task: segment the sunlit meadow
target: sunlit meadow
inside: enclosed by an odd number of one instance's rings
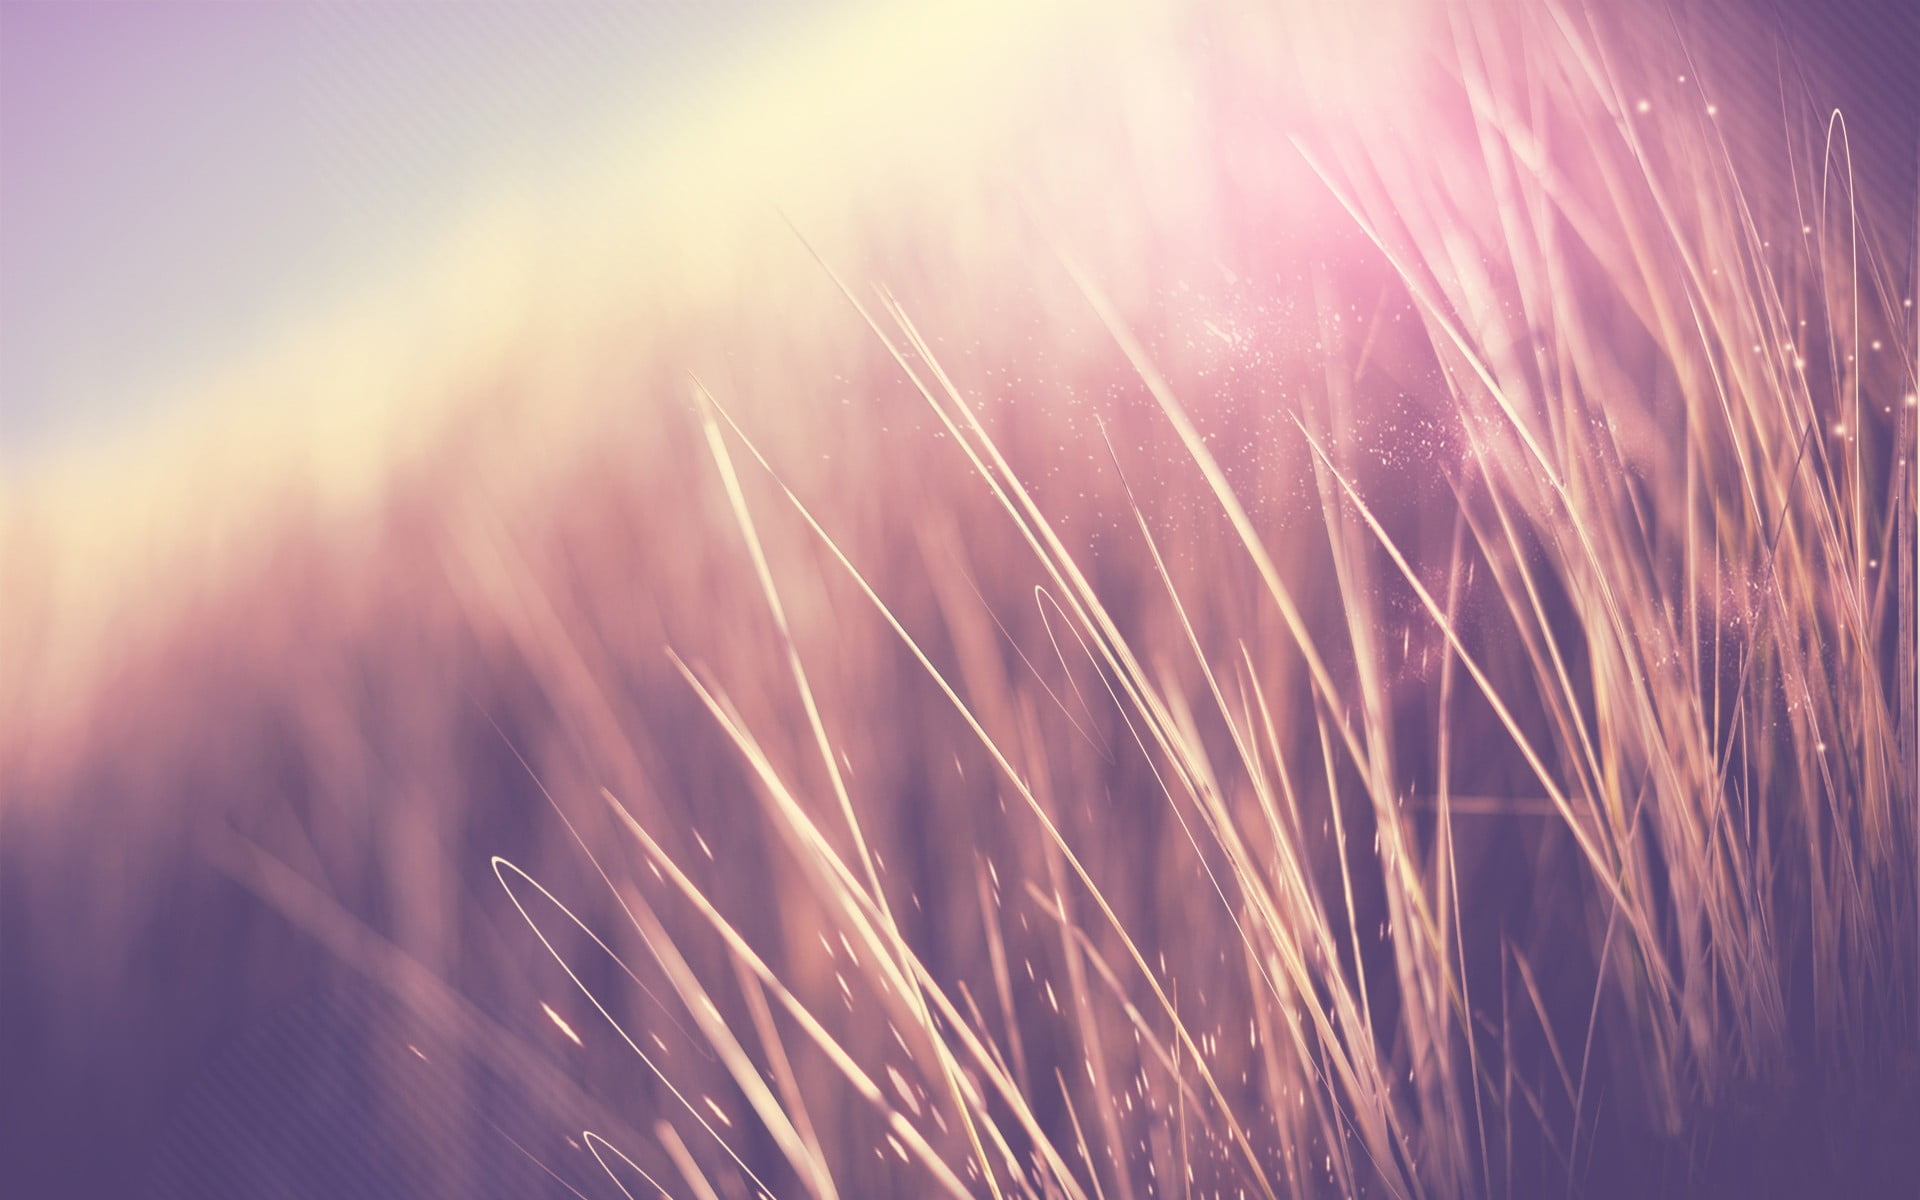
[[[1920,766],[1916,766],[1916,93],[1846,87],[1845,44],[1808,49],[1756,6],[1513,0],[1274,0],[1273,4],[977,6],[830,12],[730,65],[671,119],[610,126],[591,164],[505,189],[459,215],[421,265],[224,367],[165,421],[8,475],[0,616],[0,1191],[10,1196],[1223,1197],[1904,1196],[1920,1188]],[[1877,19],[1911,46],[1919,20],[1892,4]]]

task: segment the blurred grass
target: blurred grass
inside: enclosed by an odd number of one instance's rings
[[[295,481],[186,558],[68,584],[58,505],[10,524],[6,776],[5,904],[10,1062],[5,1125],[56,1142],[69,1111],[34,1099],[80,1062],[122,1078],[89,1136],[154,1137],[152,1112],[227,1030],[347,972],[368,975],[464,1052],[622,1127],[530,1151],[589,1195],[655,1180],[672,1194],[1359,1195],[1899,1194],[1917,1168],[1894,1131],[1920,1117],[1920,820],[1916,817],[1913,197],[1860,194],[1839,123],[1741,71],[1765,30],[1689,34],[1542,5],[1459,3],[1142,19],[1035,86],[1061,106],[1004,130],[1005,159],[950,161],[932,119],[908,119],[910,149],[847,176],[853,200],[760,221],[696,289],[671,273],[581,344],[526,331],[364,496],[322,504]]]

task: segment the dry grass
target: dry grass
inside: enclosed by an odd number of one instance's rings
[[[158,887],[231,904],[178,862],[211,860],[343,963],[388,985],[434,1033],[598,1121],[579,1144],[525,1147],[587,1194],[669,1195],[1504,1196],[1849,1192],[1910,1186],[1920,1095],[1920,769],[1916,765],[1913,198],[1864,184],[1904,176],[1849,160],[1844,128],[1790,93],[1781,121],[1737,64],[1738,38],[1704,49],[1676,27],[1603,29],[1569,7],[1456,2],[1405,19],[1423,48],[1335,86],[1314,65],[1372,28],[1333,9],[1150,25],[1075,83],[1131,78],[1143,47],[1160,66],[1115,118],[1064,117],[1090,170],[1045,165],[1056,128],[1014,142],[1016,170],[893,216],[799,225],[740,286],[612,350],[557,433],[539,390],[505,378],[354,521],[274,515],[261,553],[101,672],[61,722],[31,720],[23,682],[9,696],[14,894],[61,898],[22,935],[50,993],[89,994],[147,934],[233,967],[224,992],[275,999],[310,978],[260,918],[232,917],[197,951],[146,898]],[[114,888],[75,897],[61,875],[124,853]],[[52,1064],[92,1041],[86,1006],[44,1052]],[[23,655],[44,612],[8,630]]]

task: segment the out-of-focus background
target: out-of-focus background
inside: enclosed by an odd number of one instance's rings
[[[455,0],[451,3],[173,0],[7,0],[0,57],[0,455],[13,470],[98,440],[137,436],[224,371],[431,267],[463,229],[503,205],[538,205],[562,179],[607,169],[607,150],[710,110],[727,68],[810,43],[809,34],[857,7],[846,0],[602,3]],[[1826,102],[1861,116],[1850,128],[1864,164],[1899,162],[1916,90],[1912,23],[1902,0],[1838,0],[1813,6],[1764,0],[1699,0],[1674,6],[1679,21],[1706,31],[1718,9],[1736,19],[1761,11],[1779,22],[1778,59],[1753,63],[1756,73],[1812,74]],[[997,37],[1022,38],[1017,16]]]
[[[147,427],[199,384],[369,296],[429,270],[460,232],[494,207],[553,195],[557,180],[605,165],[609,144],[683,121],[727,65],[792,37],[827,14],[830,4],[686,3],[271,3],[26,1],[6,4],[0,58],[0,257],[6,265],[0,303],[5,338],[0,387],[7,399],[4,449],[9,466]]]
[[[1403,488],[1392,518],[1424,536],[1449,436],[1429,407],[1441,374],[1387,265],[1286,137],[1419,106],[1439,28],[1404,4],[1356,46],[1259,39],[1265,17],[1222,4],[1195,16],[1091,4],[276,2],[5,0],[0,16],[0,721],[0,1193],[9,1196],[610,1196],[577,1140],[586,1127],[658,1147],[659,1090],[533,942],[486,868],[493,853],[558,871],[571,899],[587,876],[539,786],[578,801],[613,786],[691,862],[720,850],[724,876],[793,887],[750,919],[762,938],[810,947],[815,910],[751,832],[750,778],[661,648],[721,674],[790,760],[807,762],[807,732],[764,664],[782,661],[704,443],[688,371],[699,374],[907,611],[941,617],[939,659],[1025,679],[971,602],[989,598],[1002,635],[1032,649],[1054,636],[1028,577],[968,541],[996,512],[963,467],[920,462],[939,431],[828,271],[877,312],[883,285],[987,404],[1037,491],[1071,509],[1109,452],[1150,481],[1168,446],[1099,407],[1138,385],[1062,264],[1094,275],[1176,384],[1211,398],[1202,422],[1275,540],[1321,573],[1310,459],[1273,400],[1318,388],[1331,311],[1347,313],[1345,351],[1376,365],[1355,438]],[[1700,49],[1720,95],[1783,109],[1722,122],[1769,220],[1789,210],[1766,173],[1813,170],[1806,114],[1840,109],[1879,251],[1911,280],[1920,119],[1920,18],[1907,0],[1706,0],[1620,36]],[[906,699],[904,655],[866,653],[853,588],[823,581],[822,554],[792,520],[768,538],[831,711],[879,722],[843,736],[868,816],[903,878],[938,878],[946,850],[967,847],[944,891],[914,896],[915,941],[979,977],[973,850],[1017,861],[1037,843],[964,816],[1006,801],[934,699]],[[1046,724],[1013,702],[988,718],[1080,764],[1087,794],[1147,789],[1151,777],[1110,752],[1130,731],[1078,707],[1067,671]],[[1092,545],[1115,606],[1180,642],[1143,564],[1107,548],[1131,536],[1131,517],[1091,508],[1066,523]],[[1142,488],[1141,509],[1178,532],[1170,574],[1203,590],[1229,545],[1173,487]],[[1115,864],[1151,860],[1175,828],[1087,817]],[[1246,578],[1207,597],[1219,625],[1281,642]],[[1199,975],[1219,950],[1143,899],[1139,908]],[[1496,881],[1521,842],[1491,835],[1467,851]],[[1591,981],[1570,967],[1546,1000],[1579,1016]],[[1434,155],[1471,157],[1458,114],[1439,113]],[[624,991],[640,1026],[684,1033],[646,992]],[[1718,1149],[1720,1165],[1768,1139],[1773,1110]],[[1421,636],[1407,618],[1402,684],[1421,689]],[[1477,784],[1504,803],[1522,773],[1489,764]],[[1658,93],[1656,113],[1697,105],[1698,81]],[[714,1078],[713,1057],[683,1035],[672,1052]],[[1164,868],[1167,894],[1196,895],[1198,877]],[[1338,624],[1338,595],[1325,593],[1308,618]],[[1738,29],[1742,54],[1711,45],[1716,29]],[[744,1157],[777,1158],[757,1133]]]

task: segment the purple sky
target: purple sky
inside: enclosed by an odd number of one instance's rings
[[[645,4],[219,2],[215,0],[3,0],[0,16],[0,460],[16,461],[151,411],[160,400],[302,321],[315,320],[431,248],[436,234],[473,207],[487,186],[558,165],[603,122],[651,103],[666,113],[714,58],[737,43],[764,0],[652,0]],[[757,38],[767,22],[764,10],[751,23]]]
[[[501,180],[537,177],[592,141],[595,125],[656,107],[665,122],[716,58],[742,43],[778,37],[775,21],[802,21],[826,0],[642,0],[636,3],[503,0],[0,0],[0,463],[21,461],[164,411],[160,403],[305,322],[319,322],[432,252],[437,234],[470,213]],[[1908,160],[1920,123],[1920,5],[1910,0],[1836,0],[1810,7],[1779,0],[1679,0],[1680,11],[1752,4],[1777,9],[1794,50],[1827,67],[1838,56],[1859,93],[1830,99],[1874,116],[1851,127],[1861,161]]]

